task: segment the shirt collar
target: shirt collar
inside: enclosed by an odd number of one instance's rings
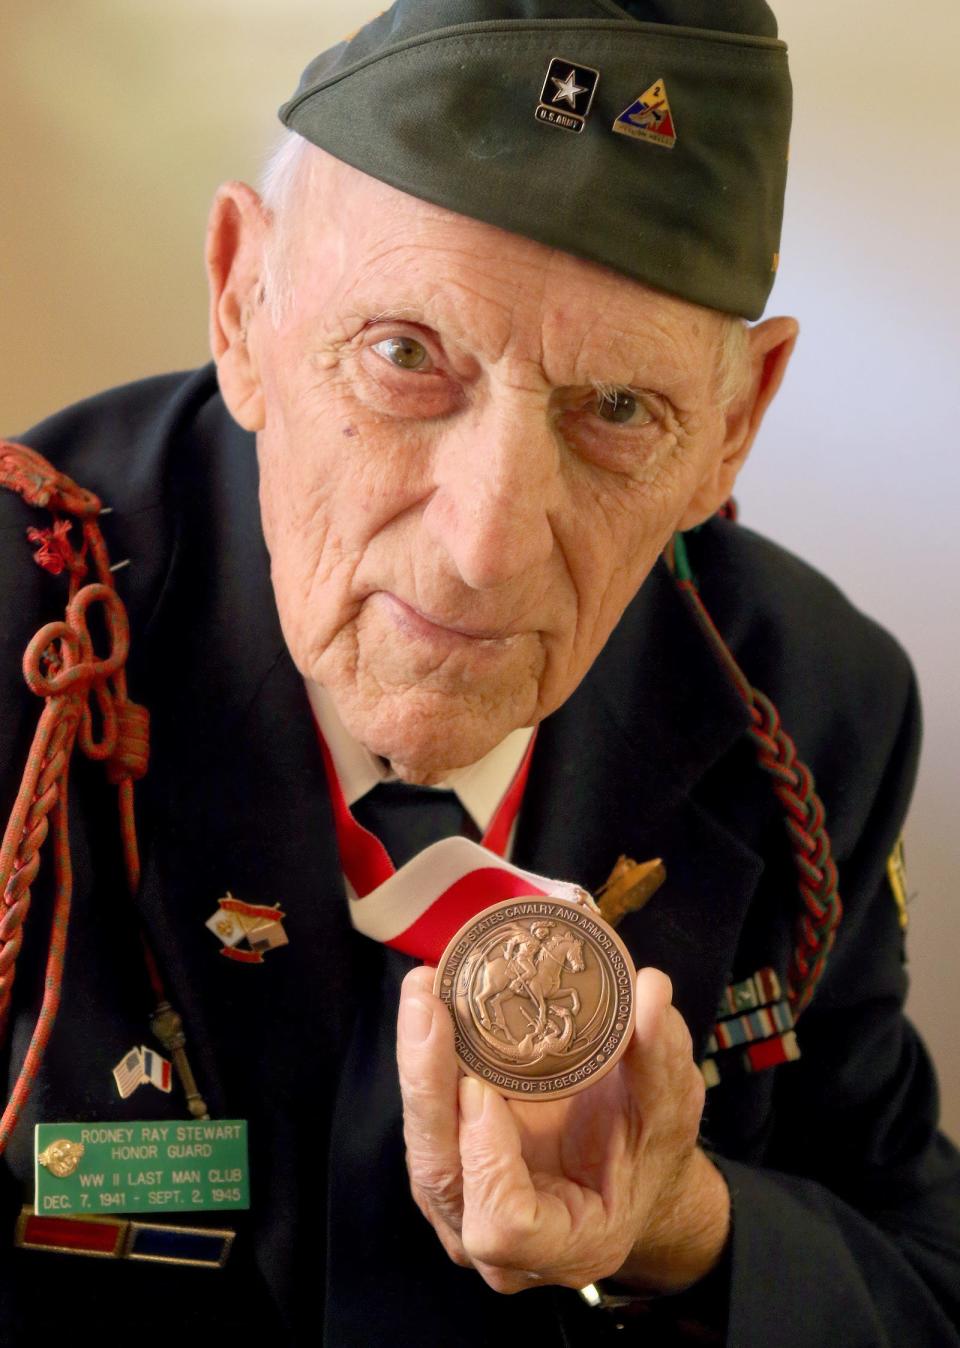
[[[477,763],[453,770],[436,788],[453,790],[481,833],[486,831],[501,800],[521,764],[533,733],[532,728],[522,728],[512,732]],[[309,701],[332,758],[347,806],[351,807],[380,782],[398,780],[392,769],[352,736],[342,723],[328,691],[313,681],[305,680]]]

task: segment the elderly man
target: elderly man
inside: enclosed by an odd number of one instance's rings
[[[12,1126],[2,1126],[8,1230],[0,1308],[4,1344],[54,1343],[106,1307],[147,1344],[208,1330],[233,1343],[461,1345],[728,1342],[732,1345],[957,1344],[959,1161],[936,1131],[936,1087],[926,1055],[901,1011],[905,988],[895,851],[915,767],[919,719],[912,675],[900,650],[813,571],[719,515],[785,371],[798,331],[793,319],[759,319],[775,272],[790,105],[784,50],[764,0],[722,7],[689,0],[402,0],[305,71],[262,196],[238,182],[219,190],[208,229],[213,368],[115,390],[47,421],[21,439],[111,508],[101,527],[131,624],[129,690],[152,714],[152,763],[136,795],[141,858],[126,833],[127,902],[114,792],[76,753],[68,837],[64,799],[50,817],[59,863],[42,866],[24,924],[25,813],[10,838],[3,976],[18,965],[9,1008]],[[667,883],[619,928],[638,964],[633,1039],[613,1070],[574,1096],[519,1102],[457,1067],[452,1023],[428,967],[465,917],[432,869],[430,845],[455,836],[491,875],[600,888],[619,855],[665,858]],[[93,566],[113,586],[89,502],[38,460],[9,448],[5,492],[1,756],[5,807],[15,798],[38,712],[17,671],[22,652]],[[116,1161],[116,1209],[28,1211],[47,1164],[29,1125],[95,1123],[68,1162],[133,1120],[189,1142],[190,1112],[248,1124],[250,1159],[217,1183],[249,1183],[249,1211],[218,1194],[205,1206],[149,1177]],[[58,673],[94,657],[61,626],[33,645],[32,690],[70,700]],[[154,1024],[179,1074],[174,1088],[133,1052]],[[43,979],[52,903],[61,941],[70,844],[74,917]],[[48,574],[31,566],[24,531],[52,501],[57,523],[33,536]],[[143,765],[112,750],[123,810]]]

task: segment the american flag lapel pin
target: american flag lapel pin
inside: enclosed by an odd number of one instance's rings
[[[126,1100],[141,1084],[150,1084],[165,1093],[170,1093],[172,1086],[172,1070],[170,1061],[154,1050],[145,1046],[134,1046],[112,1070],[119,1096]]]

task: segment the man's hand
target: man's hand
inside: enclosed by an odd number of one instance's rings
[[[506,1294],[545,1282],[575,1288],[611,1276],[647,1292],[676,1291],[699,1280],[717,1263],[729,1227],[729,1197],[724,1180],[696,1144],[704,1096],[702,1077],[692,1059],[690,1034],[672,1003],[672,985],[662,972],[646,968],[637,977],[636,1033],[621,1061],[602,1080],[574,1096],[554,1101],[507,1101],[482,1081],[460,1075],[453,1050],[453,1028],[447,1008],[431,994],[433,971],[424,966],[404,979],[399,1017],[398,1052],[409,1174],[414,1198],[455,1263],[477,1269],[491,1287]]]

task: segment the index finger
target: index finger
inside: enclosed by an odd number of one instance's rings
[[[462,1176],[459,1147],[458,1100],[459,1071],[455,1055],[453,1027],[447,1008],[432,994],[433,970],[421,968],[409,972],[402,985],[398,1027],[398,1066],[404,1110],[404,1133],[411,1181],[433,1211],[458,1233],[462,1217]]]

